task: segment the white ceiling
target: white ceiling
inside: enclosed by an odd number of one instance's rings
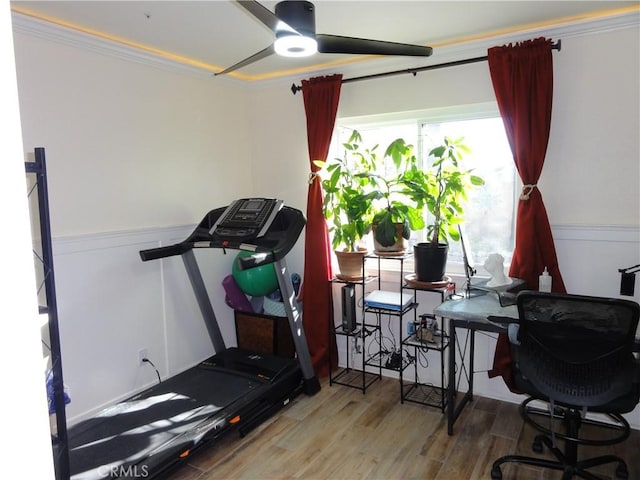
[[[219,71],[269,46],[274,36],[265,26],[232,1],[119,1],[106,1],[14,1],[10,3],[15,13],[108,37],[137,48],[154,50],[162,55],[184,57],[213,72]],[[550,26],[610,15],[624,9],[638,9],[639,1],[454,1],[316,0],[316,32],[321,33],[434,46],[434,58],[438,48],[544,26]],[[307,59],[281,58],[274,55],[237,71],[234,77],[252,80],[289,74],[322,70],[340,62],[351,63],[363,59],[352,55],[317,54]],[[262,1],[263,5],[273,11],[276,1]],[[411,59],[413,66],[423,65],[426,59]]]

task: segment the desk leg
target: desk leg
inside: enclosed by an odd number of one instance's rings
[[[468,390],[469,401],[473,400],[473,388],[475,367],[474,364],[475,340],[475,334],[476,330],[471,327],[470,332],[471,337],[470,340],[469,367]]]
[[[473,399],[474,352],[475,350],[475,329],[466,326],[466,335],[464,338],[464,346],[460,352],[460,371],[456,372],[456,351],[459,347],[456,332],[456,324],[455,320],[449,319],[450,331],[449,366],[449,380],[447,400],[448,426],[448,434],[452,436],[454,423],[460,415],[466,404]],[[464,374],[468,384],[468,389],[460,399],[456,406],[457,389],[456,382],[456,373],[460,374],[460,380]],[[467,340],[469,343],[469,357],[468,370],[465,366],[465,358],[467,351]]]
[[[449,352],[448,386],[447,393],[447,405],[448,427],[448,435],[453,435],[453,427],[455,420],[455,406],[456,384],[456,362],[455,358],[456,346],[456,330],[455,323],[449,319],[449,333],[450,337]]]

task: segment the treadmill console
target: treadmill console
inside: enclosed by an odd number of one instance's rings
[[[277,214],[283,206],[283,201],[270,198],[246,198],[237,200],[228,206],[209,231],[209,235],[230,238],[260,238],[268,231]]]
[[[140,251],[141,259],[145,261],[180,255],[194,248],[210,248],[233,249],[249,251],[259,254],[240,258],[241,268],[248,268],[282,259],[293,248],[305,224],[305,218],[301,211],[284,205],[284,201],[271,198],[247,198],[234,201],[229,206],[217,208],[208,212],[187,239],[175,244]]]

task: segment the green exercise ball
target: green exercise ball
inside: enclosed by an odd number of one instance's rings
[[[273,263],[266,264],[251,268],[241,270],[239,266],[239,258],[250,256],[252,252],[240,251],[234,260],[232,268],[232,275],[239,288],[246,294],[252,296],[263,296],[271,294],[278,289],[278,283]]]

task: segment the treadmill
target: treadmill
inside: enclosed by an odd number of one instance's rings
[[[305,218],[299,210],[284,206],[281,200],[266,198],[245,198],[209,212],[186,240],[175,245],[139,251],[143,262],[179,255],[182,259],[216,353],[201,363],[99,413],[94,417],[71,427],[68,432],[71,480],[154,478],[161,477],[197,449],[234,430],[244,435],[286,405],[301,392],[312,396],[321,389],[314,372],[290,275],[287,271],[285,256],[295,244],[305,224]],[[215,248],[250,251],[251,255],[236,258],[238,268],[243,269],[273,262],[297,353],[296,359],[256,353],[225,345],[194,254],[197,248]]]

